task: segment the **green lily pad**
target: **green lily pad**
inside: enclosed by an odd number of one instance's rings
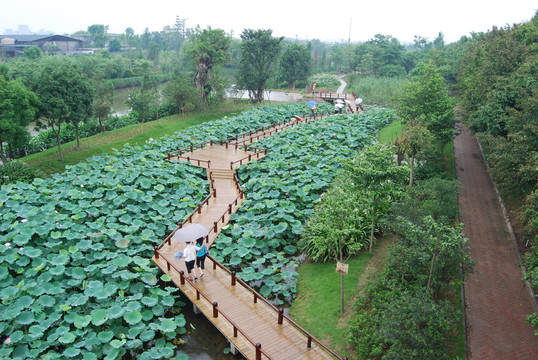
[[[141,321],[142,320],[142,316],[140,312],[141,311],[135,310],[134,311],[126,312],[124,313],[123,317],[126,322],[130,325],[134,325]]]
[[[91,312],[91,321],[93,325],[97,326],[101,325],[107,321],[109,317],[108,312],[104,309],[97,309]]]
[[[164,332],[171,332],[176,330],[177,326],[174,320],[172,319],[164,319],[161,323],[161,330]]]

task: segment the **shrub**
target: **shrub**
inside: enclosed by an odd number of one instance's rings
[[[12,161],[7,163],[0,166],[0,186],[18,182],[30,183],[36,178],[43,178],[44,174],[40,171],[28,166],[21,162],[16,161]]]

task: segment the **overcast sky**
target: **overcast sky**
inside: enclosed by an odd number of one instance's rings
[[[186,20],[187,28],[199,25],[203,28],[209,27],[222,29],[236,37],[246,28],[255,29],[272,29],[274,35],[293,38],[344,41],[361,42],[372,38],[377,34],[390,35],[404,42],[412,42],[415,34],[432,40],[442,31],[447,44],[473,32],[485,32],[495,26],[501,27],[531,20],[538,8],[537,0],[455,0],[447,1],[425,0],[375,0],[362,3],[358,1],[280,0],[267,1],[251,0],[153,0],[148,1],[120,0],[96,0],[80,2],[63,0],[9,0],[2,3],[0,14],[0,35],[8,29],[18,30],[18,25],[28,25],[31,31],[49,30],[59,34],[70,34],[79,30],[86,30],[92,24],[108,25],[110,33],[123,33],[127,27],[132,27],[137,34],[142,34],[147,27],[150,31],[161,31],[166,25],[173,26],[177,16]]]

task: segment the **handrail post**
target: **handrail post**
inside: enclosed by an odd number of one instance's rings
[[[155,246],[154,249],[154,253],[155,259],[159,259],[159,257],[158,246]]]
[[[254,301],[253,301],[256,305],[257,301],[258,298],[256,293],[254,293]]]
[[[278,311],[278,324],[281,325],[283,324],[283,310],[281,307]]]
[[[169,273],[171,270],[171,266],[170,261],[169,263],[167,259],[167,269]]]
[[[216,318],[218,317],[218,304],[217,302],[213,302],[213,317]]]
[[[180,273],[180,283],[181,285],[185,285],[185,280],[184,271],[182,270],[178,273]]]
[[[168,153],[168,161],[170,161],[171,157],[171,155],[169,151]]]
[[[218,229],[218,223],[216,220],[214,223],[214,232],[217,233]]]
[[[261,360],[261,345],[262,344],[258,343],[256,345],[256,360]]]
[[[232,204],[229,204],[229,206],[228,213],[231,214],[232,214]]]
[[[234,286],[236,285],[236,272],[234,271],[232,271],[231,276],[231,285]]]
[[[312,340],[312,336],[310,335],[308,335],[307,346],[309,348],[311,348]]]

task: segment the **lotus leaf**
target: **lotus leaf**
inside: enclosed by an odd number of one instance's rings
[[[254,246],[256,244],[256,240],[250,237],[248,238],[243,238],[241,242],[241,244],[245,246],[250,248]]]
[[[59,254],[55,256],[52,256],[49,260],[51,264],[57,266],[66,265],[69,261],[70,258],[69,255],[65,254]]]
[[[142,316],[140,312],[137,310],[133,310],[135,311],[125,312],[123,316],[123,317],[126,322],[130,325],[134,325],[141,321],[142,320]]]
[[[44,334],[45,329],[39,325],[37,324],[31,325],[28,331],[28,336],[32,338],[32,340],[38,339],[39,338],[43,336]]]
[[[131,340],[126,343],[126,348],[134,350],[142,347],[143,344],[141,340],[137,339],[133,339],[135,340]]]
[[[241,262],[242,261],[240,257],[232,257],[229,261],[230,265],[239,265]]]
[[[67,301],[67,304],[73,306],[78,306],[86,304],[88,300],[88,298],[86,295],[82,294],[74,294],[70,296]]]
[[[156,316],[160,316],[164,314],[164,310],[165,310],[163,306],[161,305],[157,305],[152,308],[152,310],[154,315]]]
[[[28,351],[28,346],[26,345],[19,345],[13,350],[12,357],[13,355],[13,359],[24,359],[27,357]]]
[[[34,303],[34,298],[26,295],[19,298],[18,298],[14,305],[22,309],[29,307],[30,305]]]
[[[171,281],[171,277],[169,275],[165,274],[162,274],[164,275],[160,275],[162,276],[160,277],[162,281],[166,282],[170,282]]]
[[[164,319],[161,323],[161,330],[164,332],[172,332],[176,330],[177,326],[176,322],[172,319]]]
[[[101,325],[107,321],[109,317],[108,314],[107,310],[103,309],[96,309],[91,312],[91,323],[96,326],[97,326]]]
[[[95,353],[84,350],[82,350],[83,358],[83,360],[96,360],[98,359],[96,354]]]
[[[76,338],[75,334],[73,334],[72,332],[67,332],[57,340],[63,344],[69,344],[73,342]]]
[[[237,255],[242,258],[243,257],[244,257],[249,253],[249,249],[241,246],[237,248],[236,247],[236,251],[235,249]]]
[[[60,275],[64,274],[65,270],[65,266],[61,265],[63,266],[59,266],[53,267],[48,270],[54,277],[58,277]]]
[[[109,318],[114,319],[121,317],[124,313],[125,312],[124,308],[121,305],[117,304],[113,304],[108,310],[108,312]]]
[[[114,335],[114,332],[112,331],[102,331],[97,334],[97,338],[103,343],[107,343],[110,342]]]
[[[160,303],[164,306],[166,306],[170,307],[174,306],[175,302],[175,297],[171,295],[167,295],[162,298]]]
[[[16,321],[18,324],[25,325],[32,324],[30,323],[34,322],[35,318],[33,313],[29,311],[23,311],[17,317]]]
[[[69,347],[64,350],[63,354],[65,357],[72,358],[79,356],[81,352],[80,350],[74,347]]]
[[[31,258],[36,258],[42,255],[42,250],[40,249],[35,248],[27,246],[23,249],[22,253],[27,256]]]
[[[263,285],[259,292],[263,297],[268,297],[271,292],[271,288],[267,286]]]
[[[117,349],[121,347],[126,343],[126,339],[118,340],[119,339],[115,339],[110,342],[110,344],[111,346]]]
[[[145,306],[152,307],[158,303],[158,298],[154,297],[148,297],[146,296],[142,298],[141,301]]]
[[[21,330],[17,330],[10,334],[10,338],[12,343],[16,343],[22,340],[24,335],[24,334]]]

